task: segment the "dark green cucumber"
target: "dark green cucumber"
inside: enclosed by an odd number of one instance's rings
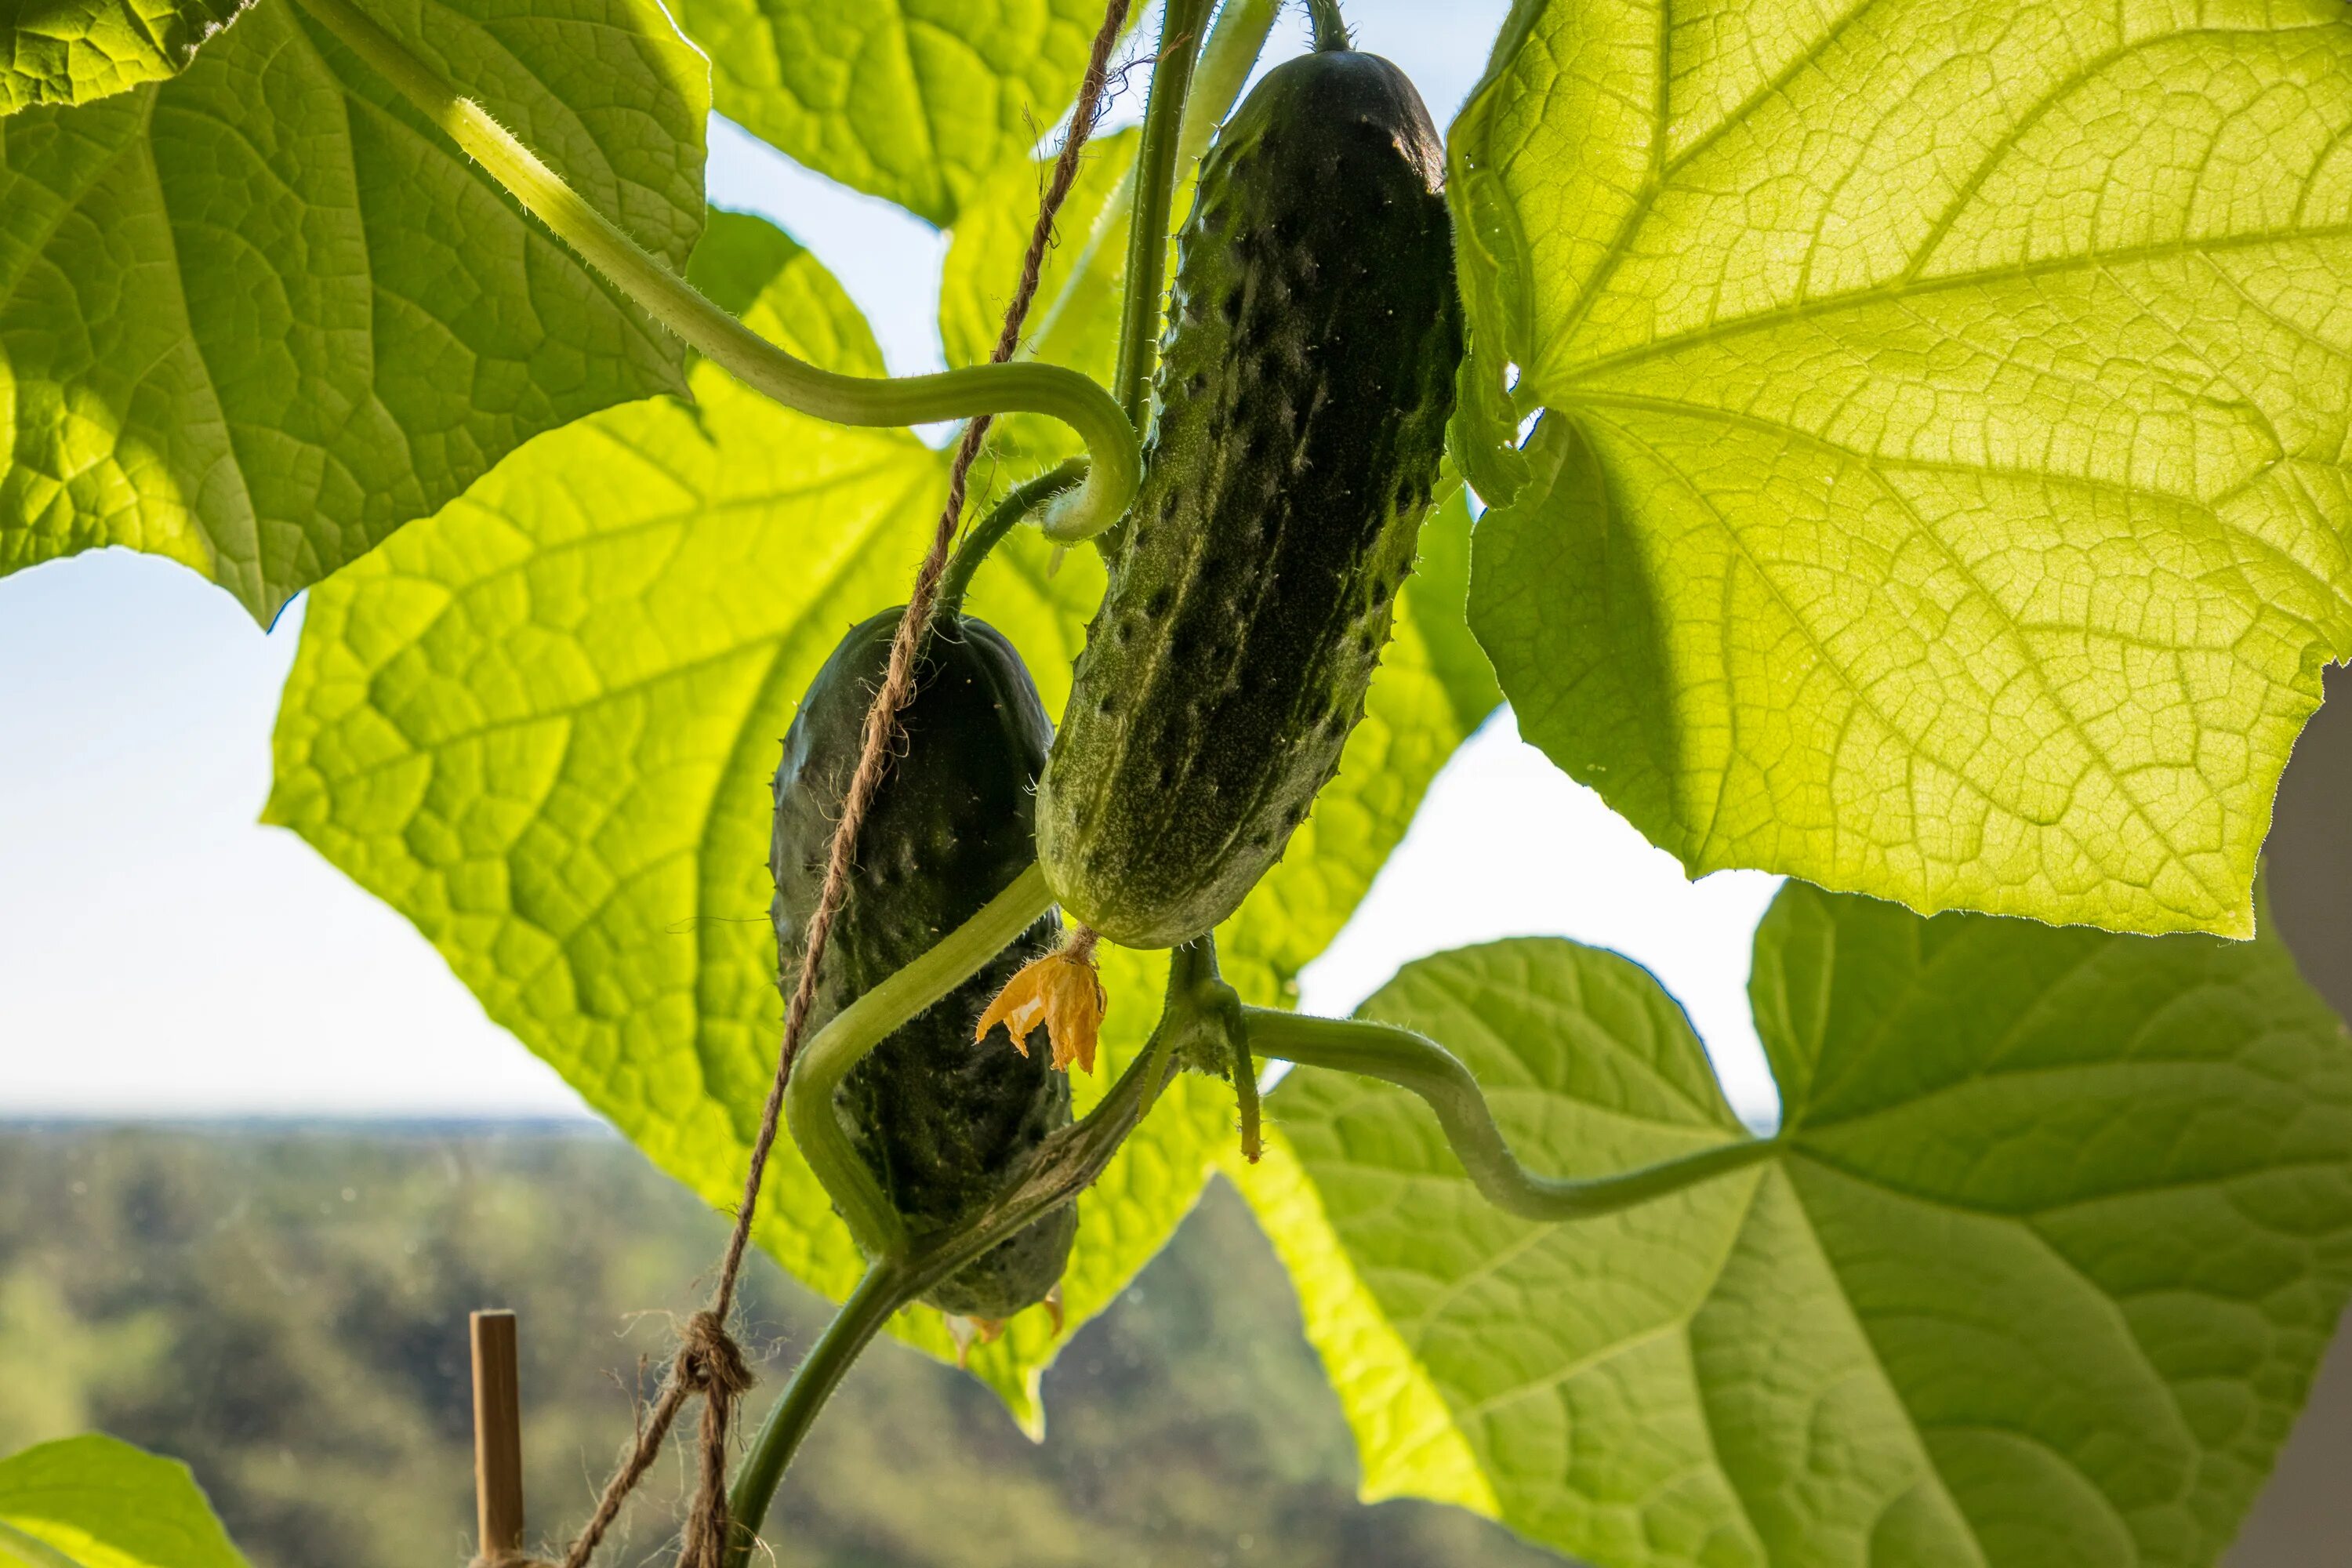
[[[1033,855],[1033,793],[1053,731],[1025,667],[1009,642],[981,620],[949,616],[932,633],[919,664],[915,695],[900,717],[906,732],[857,838],[855,878],[830,935],[808,1027],[814,1030],[969,919],[1027,868]],[[1001,1025],[975,1046],[973,1022],[1017,968],[1056,946],[1059,921],[1049,912],[977,974],[884,1041],[846,1075],[835,1106],[850,1140],[917,1238],[955,1224],[994,1192],[1011,1162],[1073,1119],[1067,1078],[1053,1069],[1045,1030],[1033,1031],[1024,1058]],[[812,683],[789,729],[775,782],[772,866],[777,890],[772,910],[786,997],[797,985],[803,931],[818,903],[835,820],[859,753],[867,706],[883,679],[900,610],[863,621],[845,637]],[[947,1311],[998,1321],[1042,1300],[1064,1271],[1076,1226],[1076,1207],[1064,1207],[985,1253],[924,1299]]]
[[[1439,137],[1403,73],[1378,57],[1332,47],[1280,65],[1247,97],[1204,160],[1195,210],[1183,233],[1141,489],[1112,552],[1109,590],[1090,630],[1038,801],[1038,851],[1048,882],[1066,914],[1127,946],[1171,946],[1204,933],[1232,912],[1276,859],[1332,773],[1364,703],[1436,477],[1463,341]]]

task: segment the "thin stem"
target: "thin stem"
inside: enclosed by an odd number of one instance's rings
[[[872,1266],[793,1372],[789,1383],[768,1414],[734,1479],[730,1495],[729,1515],[737,1529],[727,1555],[727,1568],[744,1568],[780,1481],[812,1425],[858,1356],[897,1311],[912,1300],[920,1289],[901,1262],[885,1261]]]
[[[1232,1061],[1233,1082],[1236,1096],[1241,1150],[1246,1162],[1255,1164],[1261,1159],[1263,1151],[1261,1100],[1248,1034],[1244,1030],[1233,1040]]]
[[[1021,521],[1045,502],[1078,483],[1084,475],[1084,464],[1070,461],[1015,488],[958,543],[940,580],[933,614],[934,623],[960,614],[973,575],[985,558]]]
[[[1414,1092],[1434,1110],[1448,1143],[1480,1193],[1497,1207],[1528,1219],[1557,1221],[1591,1217],[1622,1210],[1734,1172],[1770,1156],[1779,1147],[1770,1138],[1740,1140],[1626,1173],[1583,1180],[1553,1179],[1530,1173],[1511,1154],[1475,1078],[1462,1062],[1435,1043],[1408,1029],[1367,1021],[1327,1019],[1255,1007],[1244,1008],[1251,1044],[1260,1054],[1304,1065],[1377,1078]]]
[[[384,79],[552,231],[644,310],[696,350],[784,406],[845,426],[907,426],[986,414],[1040,412],[1069,425],[1087,447],[1091,462],[1085,485],[1055,504],[1051,522],[1063,540],[1088,538],[1119,520],[1140,480],[1140,457],[1134,426],[1113,398],[1083,374],[1037,363],[979,365],[923,376],[880,379],[844,375],[809,364],[759,336],[653,257],[472,100],[461,95],[350,0],[297,0],[299,5]]]
[[[1189,181],[1222,121],[1238,99],[1259,58],[1280,8],[1280,0],[1225,0],[1201,53],[1185,110],[1177,161],[1180,180]]]
[[[1139,430],[1145,423],[1161,318],[1168,231],[1186,103],[1211,0],[1166,0],[1158,62],[1151,77],[1136,167],[1136,195],[1129,229],[1125,296],[1113,391],[1132,426]],[[1057,539],[1066,538],[1048,522],[1047,532]]]
[[[906,1226],[845,1133],[834,1109],[834,1093],[851,1068],[892,1032],[947,994],[1003,950],[1044,913],[1053,901],[1041,868],[1034,863],[977,913],[910,964],[896,972],[836,1016],[803,1046],[786,1092],[786,1122],[800,1151],[869,1256],[890,1258],[903,1255],[910,1243]]]
[[[1306,0],[1312,20],[1313,47],[1318,52],[1346,50],[1352,47],[1352,40],[1337,0]]]

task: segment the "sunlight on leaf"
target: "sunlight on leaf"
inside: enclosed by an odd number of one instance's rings
[[[2346,419],[2352,411],[2352,35],[2338,0],[2178,5],[2155,0],[1677,6],[1556,2],[1520,5],[1451,142],[1452,184],[1477,353],[1459,447],[1479,459],[1515,437],[1505,367],[1517,365],[1517,408],[1549,407],[1524,489],[1481,526],[1472,617],[1529,737],[1691,869],[1756,866],[1932,910],[1958,906],[2141,931],[2251,931],[2251,882],[2276,781],[2329,659],[2352,654]]]
[[[1550,1226],[1509,1217],[1475,1195],[1420,1100],[1380,1083],[1302,1068],[1271,1097],[1288,1143],[1243,1181],[1301,1283],[1310,1327],[1358,1432],[1369,1488],[1460,1500],[1598,1568],[1899,1563],[2207,1565],[2223,1551],[2286,1435],[2352,1284],[2352,1043],[2275,941],[2132,937],[1969,914],[1922,920],[1893,905],[1789,883],[1758,932],[1752,997],[1786,1105],[1782,1149],[1769,1163],[1610,1217]],[[1476,1072],[1515,1150],[1536,1170],[1573,1175],[1621,1170],[1741,1136],[1685,1021],[1651,976],[1618,955],[1550,938],[1466,948],[1410,965],[1362,1011],[1437,1038]]]
[[[186,1467],[95,1434],[42,1445],[0,1460],[0,1562],[34,1568],[247,1568]]]
[[[292,595],[446,501],[528,437],[598,408],[678,385],[679,345],[529,218],[492,179],[286,0],[261,0],[174,78],[81,107],[29,109],[0,121],[0,574],[103,545],[124,545],[179,560],[223,584],[265,624]],[[377,17],[484,105],[657,256],[682,266],[700,228],[708,68],[652,0],[470,0]]]
[[[177,74],[189,64],[200,46],[232,21],[250,0],[177,0],[173,3],[142,5],[137,0],[66,0],[36,8],[19,4],[0,18],[0,117],[37,105],[85,103]]]
[[[1011,5],[957,0],[909,0],[888,5],[844,5],[838,0],[686,0],[678,12],[686,28],[711,55],[718,110],[811,169],[860,191],[895,202],[939,226],[953,222],[989,172],[1028,153],[1067,112],[1104,12],[1099,0],[1038,0]]]

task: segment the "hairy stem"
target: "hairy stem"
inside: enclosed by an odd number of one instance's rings
[[[1057,501],[1051,521],[1059,539],[1083,540],[1110,526],[1122,515],[1140,479],[1140,457],[1134,426],[1113,398],[1087,376],[1066,368],[1033,363],[982,365],[922,376],[880,379],[845,375],[808,364],[753,332],[638,245],[471,100],[464,97],[350,0],[297,0],[300,5],[383,78],[554,233],[644,310],[694,349],[786,407],[844,425],[892,426],[1010,412],[1043,413],[1069,426],[1086,445],[1091,460],[1085,485]]]
[[[983,1208],[958,1226],[926,1238],[899,1256],[874,1265],[803,1361],[761,1426],[730,1492],[730,1514],[740,1529],[727,1556],[727,1568],[747,1568],[773,1495],[802,1439],[858,1354],[895,1312],[995,1245],[1068,1203],[1094,1183],[1152,1105],[1172,1074],[1172,1032],[1167,1015],[1146,1048],[1086,1119],[1047,1138],[1012,1172],[1003,1189]]]
[[[958,544],[941,577],[933,613],[934,622],[960,614],[973,575],[985,558],[1023,519],[1082,479],[1085,465],[1071,461],[1013,489]]]
[[[974,916],[915,961],[889,976],[839,1014],[805,1043],[795,1064],[786,1095],[785,1121],[800,1151],[869,1257],[900,1258],[910,1243],[904,1223],[849,1142],[834,1110],[834,1093],[851,1068],[894,1030],[947,994],[1003,950],[1045,912],[1052,901],[1042,869],[1034,863]]]
[[[1176,165],[1181,182],[1191,179],[1213,134],[1236,100],[1255,68],[1280,8],[1280,0],[1225,0],[1201,53],[1184,113]]]
[[[1577,1180],[1546,1177],[1528,1172],[1509,1151],[1475,1079],[1460,1060],[1435,1043],[1408,1029],[1368,1021],[1327,1019],[1256,1007],[1244,1008],[1251,1046],[1261,1055],[1307,1066],[1377,1078],[1412,1091],[1434,1110],[1448,1143],[1480,1193],[1497,1207],[1524,1218],[1550,1221],[1587,1218],[1622,1210],[1744,1168],[1770,1155],[1778,1146],[1774,1139],[1747,1139],[1611,1176]]]
[[[1318,52],[1349,49],[1352,46],[1352,41],[1338,0],[1306,0],[1312,22],[1313,47]]]
[[[780,1481],[814,1420],[860,1353],[897,1311],[912,1300],[919,1289],[903,1263],[891,1259],[872,1266],[797,1367],[764,1421],[737,1474],[730,1492],[729,1516],[737,1529],[727,1555],[728,1568],[744,1568]]]
[[[1158,62],[1153,70],[1137,160],[1121,325],[1113,391],[1134,428],[1144,425],[1160,324],[1168,232],[1186,104],[1212,0],[1166,0]],[[1049,524],[1048,532],[1064,538]]]
[[[1255,1076],[1254,1057],[1246,1031],[1235,1037],[1232,1056],[1233,1083],[1236,1095],[1240,1143],[1244,1159],[1255,1165],[1263,1155],[1261,1097]]]

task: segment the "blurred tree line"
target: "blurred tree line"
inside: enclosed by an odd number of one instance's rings
[[[309,1128],[0,1128],[0,1451],[93,1427],[189,1461],[257,1568],[417,1568],[468,1556],[472,1522],[467,1311],[506,1305],[521,1313],[529,1500],[534,1534],[551,1539],[575,1526],[631,1429],[632,1397],[659,1374],[669,1313],[693,1310],[725,1226],[615,1137],[588,1128],[402,1129],[329,1125]],[[1353,1454],[1336,1403],[1302,1337],[1288,1284],[1238,1197],[1221,1184],[1117,1308],[1078,1333],[1047,1379],[1048,1439],[1033,1446],[976,1384],[891,1344],[871,1352],[827,1412],[778,1501],[781,1561],[796,1568],[1530,1568],[1559,1561],[1463,1512],[1416,1502],[1357,1503]],[[755,1416],[823,1321],[824,1304],[762,1263],[745,1295],[750,1346],[765,1356]],[[645,1563],[671,1539],[686,1469],[675,1458],[641,1493],[609,1563]]]

